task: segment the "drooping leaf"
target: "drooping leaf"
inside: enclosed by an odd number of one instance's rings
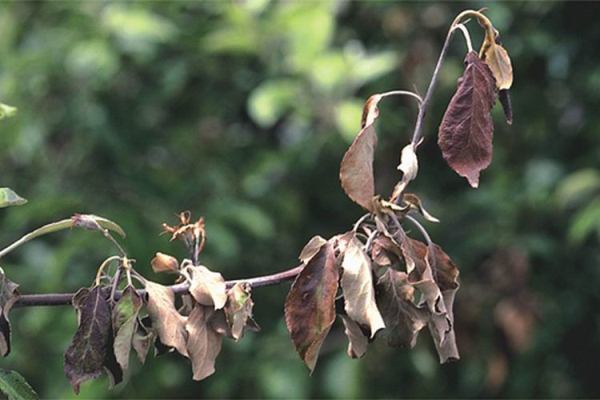
[[[441,222],[437,218],[431,215],[424,207],[420,198],[416,195],[412,193],[405,193],[402,199],[403,203],[407,204],[410,208],[415,210],[424,217],[427,221],[434,222]]]
[[[73,227],[79,227],[90,230],[98,230],[98,227],[112,231],[118,233],[121,237],[126,237],[124,230],[116,223],[110,220],[103,217],[90,214],[74,214],[71,219]]]
[[[174,293],[172,289],[150,281],[146,281],[146,290],[148,295],[147,306],[147,311],[158,334],[160,341],[165,345],[174,348],[182,355],[188,356],[186,345],[187,339],[187,334],[185,329],[186,317],[182,316],[176,309],[174,303]]]
[[[486,34],[480,50],[479,56],[489,67],[496,81],[496,87],[500,90],[510,89],[513,82],[513,71],[511,61],[507,51],[499,42],[497,34],[493,28],[491,29],[486,29]]]
[[[203,306],[197,303],[189,316],[186,325],[186,330],[188,334],[187,349],[192,363],[193,375],[193,380],[201,380],[211,375],[215,372],[215,361],[221,349],[222,341],[222,336],[217,333],[208,323],[211,316],[216,311],[211,307]]]
[[[317,236],[312,237],[302,250],[298,258],[301,262],[306,263],[315,255],[317,254],[320,249],[327,241],[321,236],[317,235]]]
[[[136,330],[133,335],[132,342],[132,347],[136,352],[140,363],[144,364],[149,350],[155,342],[156,338],[156,334],[154,330],[144,324],[144,320],[150,320],[150,325],[152,320],[148,317],[144,318],[138,319]]]
[[[158,273],[163,272],[177,272],[179,269],[179,264],[176,258],[169,255],[163,253],[157,252],[155,256],[151,261],[151,265],[154,272]]]
[[[341,316],[345,329],[345,333],[347,336],[349,341],[347,351],[348,356],[352,358],[361,358],[366,352],[368,344],[368,340],[361,330],[358,324],[348,317],[348,316],[342,315]]]
[[[472,187],[477,188],[479,181],[480,171],[488,167],[492,158],[492,148],[493,126],[490,111],[495,101],[496,91],[494,78],[488,66],[473,52],[469,52],[465,58],[466,68],[458,84],[457,90],[452,98],[446,111],[439,129],[438,144],[448,165],[460,175],[466,178]]]
[[[341,282],[341,286],[344,296],[345,310],[349,318],[369,330],[372,339],[380,329],[385,328],[385,324],[379,311],[375,299],[375,291],[372,276],[371,261],[364,252],[362,248],[362,244],[354,237],[348,244],[344,253],[341,267],[343,271]]]
[[[499,101],[502,107],[505,117],[506,121],[508,125],[512,125],[513,120],[512,107],[511,101],[510,94],[508,89],[503,89],[499,91]]]
[[[361,130],[356,137],[344,156],[340,166],[340,180],[343,189],[350,199],[369,211],[372,209],[372,199],[375,194],[375,189],[373,167],[374,154],[377,141],[377,135],[373,125],[379,113],[377,105],[381,99],[381,95],[374,95],[369,98],[365,104],[363,111],[363,116],[361,124]]]
[[[90,290],[78,292],[78,296],[74,296],[73,304],[79,315],[79,326],[65,354],[65,360],[64,371],[75,392],[79,393],[80,384],[87,380],[96,378],[100,376],[105,365],[105,360],[108,352],[112,352],[111,341],[111,319],[110,308],[105,291],[99,285]]]
[[[409,182],[415,179],[417,175],[418,171],[418,159],[415,152],[415,146],[411,143],[404,147],[401,153],[401,161],[397,168],[399,170],[403,173],[402,177],[400,181],[394,189],[394,192],[391,199],[395,199],[403,193]]]
[[[192,281],[190,283],[189,292],[199,304],[209,306],[214,306],[214,310],[224,308],[227,298],[225,281],[220,273],[213,272],[203,266],[194,266],[187,269],[190,272]]]
[[[11,117],[15,115],[18,110],[16,107],[14,107],[1,103],[0,104],[0,120],[2,119]]]
[[[124,372],[128,369],[129,356],[132,345],[133,337],[137,329],[137,317],[144,302],[133,286],[127,286],[124,290],[121,297],[114,307],[112,314],[112,323],[114,338],[114,354],[118,363]]]
[[[285,316],[286,324],[292,340],[298,353],[312,372],[315,366],[321,346],[335,319],[335,299],[338,287],[339,272],[336,263],[333,245],[329,242],[320,248],[319,252],[310,260],[294,281],[285,302]]]
[[[2,187],[4,188],[0,188],[0,208],[3,208],[11,206],[17,206],[22,205],[27,203],[27,200],[20,196],[10,188]]]
[[[11,281],[6,277],[2,268],[0,268],[0,356],[4,357],[9,354],[11,346],[10,347],[11,329],[10,322],[8,316],[10,310],[20,295],[17,290],[18,284]]]
[[[21,374],[20,375],[17,371],[0,369],[0,391],[7,396],[8,400],[34,400],[39,398],[37,394]]]
[[[252,317],[252,309],[254,304],[251,298],[251,286],[247,283],[241,282],[235,284],[227,293],[228,299],[224,309],[227,321],[231,331],[231,335],[237,342],[243,335],[247,320]]]

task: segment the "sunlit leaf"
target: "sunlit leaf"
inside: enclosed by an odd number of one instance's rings
[[[0,188],[0,208],[3,208],[11,206],[17,206],[22,205],[27,203],[27,200],[23,198],[16,193],[10,188]]]
[[[0,120],[2,119],[11,117],[15,115],[17,111],[17,108],[1,103],[0,104]]]

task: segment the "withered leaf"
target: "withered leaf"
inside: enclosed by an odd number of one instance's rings
[[[499,42],[497,39],[496,34],[493,30],[487,30],[486,35],[479,54],[480,58],[484,60],[489,67],[495,79],[497,88],[500,90],[508,89],[512,86],[513,80],[513,71],[511,61],[507,51]]]
[[[19,296],[17,289],[19,285],[11,281],[5,276],[4,271],[0,267],[0,356],[4,357],[8,355],[10,351],[10,343],[11,331],[10,322],[8,316],[10,310]]]
[[[378,110],[377,105],[381,98],[381,95],[374,95],[369,98],[365,104],[363,111],[363,117],[360,131],[343,157],[340,167],[340,179],[342,187],[349,198],[367,210],[371,211],[372,207],[372,199],[375,194],[375,189],[373,168],[374,154],[377,141],[377,135],[373,125],[378,115]]]
[[[151,325],[151,321],[149,317],[146,317],[141,319],[138,318],[138,323],[132,339],[132,346],[136,352],[140,363],[144,364],[149,350],[152,345],[155,341],[156,337],[154,330],[150,327],[145,325],[143,321],[150,320]]]
[[[466,68],[458,84],[457,90],[452,98],[446,111],[439,129],[438,144],[442,151],[443,157],[451,168],[469,181],[470,185],[474,188],[478,187],[480,171],[488,167],[492,158],[492,148],[493,126],[490,111],[495,101],[496,91],[494,77],[486,63],[481,60],[475,52],[469,52],[465,58]]]
[[[80,384],[87,380],[96,378],[101,375],[108,353],[112,352],[111,341],[111,319],[110,308],[106,294],[101,287],[97,286],[86,292],[80,292],[79,297],[74,299],[73,305],[78,308],[79,318],[79,326],[65,354],[64,371],[75,392],[79,393]]]
[[[358,324],[351,319],[347,316],[341,314],[342,321],[344,325],[345,329],[345,333],[347,336],[349,341],[347,351],[348,356],[352,358],[361,358],[366,352],[368,344],[368,339],[363,333]]]
[[[504,89],[499,91],[499,102],[501,103],[507,124],[512,125],[513,120],[512,107],[511,101],[510,94],[508,89]]]
[[[301,262],[306,263],[315,255],[317,254],[320,249],[327,241],[322,237],[318,235],[312,237],[302,250],[298,258]]]
[[[228,299],[224,310],[227,321],[231,331],[231,335],[237,342],[243,335],[247,320],[252,317],[252,309],[254,304],[250,296],[251,292],[251,288],[249,284],[244,282],[240,282],[235,284],[232,288],[228,290]]]
[[[193,380],[201,380],[211,375],[215,372],[215,361],[221,349],[222,341],[222,336],[212,329],[208,322],[211,316],[215,311],[212,307],[208,307],[196,304],[190,314],[186,324],[186,328],[188,335],[187,350],[192,363],[193,375]]]
[[[385,328],[385,324],[376,304],[374,284],[372,278],[371,261],[362,249],[362,244],[354,237],[348,244],[344,253],[341,267],[343,271],[341,282],[341,286],[344,296],[345,310],[350,318],[360,325],[368,329],[372,339],[380,329]]]
[[[193,267],[188,267],[186,271],[190,271],[192,280],[190,284],[189,292],[199,304],[210,306],[214,306],[214,310],[224,308],[227,298],[225,281],[220,273],[213,272],[203,266],[195,266]]]
[[[402,193],[403,193],[408,183],[416,178],[418,171],[418,159],[415,152],[415,146],[411,143],[404,147],[401,153],[401,161],[397,168],[399,170],[403,173],[401,180],[398,184],[394,189],[394,194],[391,196],[394,198],[398,197]]]
[[[175,308],[174,301],[174,293],[172,289],[150,281],[146,281],[146,290],[148,295],[147,306],[147,311],[158,334],[159,339],[164,345],[175,348],[181,355],[188,356],[186,347],[187,335],[185,328],[186,321],[186,317],[182,316]]]
[[[320,348],[335,319],[335,299],[338,287],[339,272],[337,266],[332,243],[328,242],[320,248],[319,252],[310,260],[294,281],[285,302],[285,319],[288,330],[297,351],[312,373],[315,366]]]
[[[158,273],[163,272],[177,272],[179,269],[179,264],[176,258],[169,255],[163,253],[157,252],[155,256],[151,261],[151,265],[154,272]]]
[[[114,354],[119,365],[125,371],[128,369],[129,357],[134,334],[137,329],[137,323],[138,315],[143,304],[143,300],[138,294],[134,287],[128,285],[124,290],[121,297],[114,307],[112,314],[112,323],[114,338]]]

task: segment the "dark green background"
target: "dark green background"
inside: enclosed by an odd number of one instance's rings
[[[80,397],[153,398],[194,397],[600,397],[597,361],[600,350],[599,282],[600,182],[600,52],[599,6],[593,3],[529,2],[484,3],[292,2],[240,1],[227,5],[217,2],[157,2],[119,3],[91,2],[4,2],[0,4],[0,101],[20,108],[17,116],[0,122],[0,181],[30,200],[26,206],[0,210],[0,241],[5,245],[37,226],[81,212],[95,213],[119,222],[129,234],[124,244],[144,275],[167,282],[150,271],[149,262],[156,250],[182,256],[182,248],[159,235],[161,222],[175,222],[176,212],[188,209],[207,218],[208,242],[201,261],[229,278],[255,276],[293,266],[304,243],[315,234],[329,236],[347,230],[363,211],[346,198],[338,183],[338,167],[343,153],[358,130],[361,104],[370,94],[393,89],[413,89],[424,93],[448,27],[459,10],[485,6],[512,57],[515,74],[513,90],[514,124],[509,128],[496,106],[494,160],[475,191],[445,165],[436,144],[437,127],[461,72],[466,45],[459,35],[453,40],[425,126],[425,141],[420,150],[420,175],[411,187],[442,222],[427,226],[432,236],[460,265],[462,285],[454,308],[461,361],[440,367],[428,333],[422,333],[415,350],[390,349],[377,342],[362,360],[347,359],[341,323],[334,325],[312,378],[294,351],[281,316],[288,284],[254,291],[255,315],[263,332],[246,336],[239,344],[227,341],[217,362],[217,373],[203,382],[192,382],[189,361],[175,355],[149,359],[143,367],[135,360],[125,383],[108,392],[106,377],[83,385]],[[93,232],[69,231],[33,242],[2,260],[5,271],[27,293],[70,291],[91,283],[98,264],[113,252],[110,244]],[[62,370],[63,354],[75,329],[75,313],[67,307],[18,309],[13,311],[13,350],[0,366],[19,370],[44,397],[74,397]],[[400,174],[396,171],[400,150],[409,141],[416,110],[411,100],[397,98],[382,103],[376,168],[379,193],[388,193]],[[468,25],[476,47],[481,43],[481,29],[474,21]]]

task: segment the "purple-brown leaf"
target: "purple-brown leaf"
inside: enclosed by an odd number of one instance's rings
[[[479,181],[480,171],[488,167],[492,158],[492,148],[493,126],[490,111],[496,99],[496,87],[495,79],[488,65],[478,57],[475,52],[469,52],[465,58],[466,68],[459,81],[457,89],[446,111],[439,129],[438,143],[442,151],[443,157],[452,169],[467,179],[472,187],[477,188]]]
[[[4,275],[4,271],[0,267],[0,356],[4,357],[10,353],[10,323],[8,318],[8,314],[12,306],[19,296],[17,289],[18,285],[10,280]]]
[[[285,303],[285,319],[292,340],[297,351],[312,373],[317,360],[320,348],[335,319],[335,299],[338,288],[339,273],[335,257],[333,244],[329,242],[321,247],[317,254],[312,257],[293,283]]]

